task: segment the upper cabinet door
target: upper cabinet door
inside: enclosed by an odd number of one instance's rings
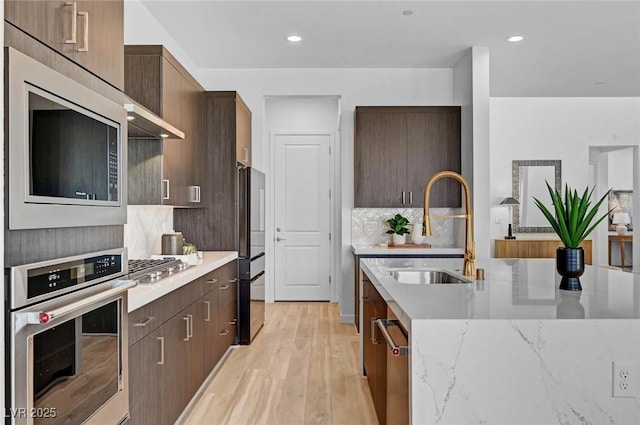
[[[423,204],[424,190],[427,182],[437,172],[445,170],[460,171],[460,107],[442,107],[417,106],[413,107],[357,107],[355,129],[355,161],[354,180],[355,186],[354,207],[387,208],[391,207],[406,208],[421,208]],[[456,182],[447,180],[437,181],[432,191],[431,207],[453,207],[460,206],[460,188]]]
[[[355,188],[355,207],[397,207],[408,206],[409,195],[405,189],[406,183],[406,158],[407,154],[406,131],[406,116],[402,113],[386,109],[368,108],[356,108],[355,127],[355,174],[354,178]]]
[[[77,3],[60,0],[5,0],[5,20],[66,56],[72,59],[76,48],[77,38]]]
[[[124,89],[124,22],[123,18],[124,12],[123,0],[107,0],[97,1],[91,0],[75,1],[53,0],[5,0],[5,20],[9,22],[83,67],[120,90]]]
[[[76,28],[77,26],[76,46],[74,58],[77,63],[83,66],[121,90],[124,88],[124,5],[122,0],[86,0],[77,2]]]
[[[236,97],[236,144],[237,162],[247,167],[251,166],[251,112],[244,102],[242,100],[238,94]]]
[[[407,113],[407,173],[406,188],[411,194],[413,208],[423,208],[424,200],[424,190],[429,179],[438,172],[445,170],[460,172],[461,163],[460,128],[460,107],[423,107],[420,111]],[[461,203],[461,189],[460,184],[452,179],[441,179],[434,184],[430,196],[430,207],[459,207]]]

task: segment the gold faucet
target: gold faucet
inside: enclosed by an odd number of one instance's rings
[[[475,249],[473,237],[472,213],[470,199],[470,192],[468,184],[460,174],[452,171],[441,171],[431,177],[426,186],[424,194],[424,220],[425,226],[423,236],[432,236],[431,222],[431,218],[462,218],[466,220],[465,244],[464,265],[464,275],[474,277],[475,275]],[[465,205],[466,213],[458,215],[429,215],[429,208],[430,192],[433,184],[438,180],[445,177],[452,178],[459,182],[463,187],[465,194]]]

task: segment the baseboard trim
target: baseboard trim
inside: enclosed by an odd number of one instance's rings
[[[341,315],[340,318],[341,323],[355,323],[355,314],[351,314],[347,315]]]

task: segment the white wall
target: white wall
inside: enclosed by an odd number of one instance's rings
[[[0,204],[4,206],[4,148],[0,152]],[[5,341],[2,337],[0,340],[0,363],[3,367],[0,368],[0,379],[4,384],[6,377],[5,365]],[[0,2],[0,21],[3,22],[0,34],[0,40],[4,47],[4,2]],[[0,411],[5,412],[5,384],[0,387]],[[0,240],[0,269],[4,270],[4,236]],[[4,81],[4,55],[0,56],[0,81]],[[0,144],[4,147],[4,119],[0,123]],[[4,318],[4,313],[0,317],[0,329],[5,329]],[[0,84],[0,98],[4,100],[4,84]],[[0,305],[4,305],[4,295],[6,291],[0,291]],[[4,102],[0,102],[0,116],[4,116]],[[4,223],[4,216],[5,212],[3,207],[0,217]],[[9,284],[5,280],[4,285]]]
[[[632,148],[625,148],[611,151],[608,154],[608,187],[612,188],[615,190],[633,190],[633,161]]]
[[[489,168],[491,185],[490,196],[491,213],[490,218],[491,239],[503,237],[506,231],[507,209],[496,205],[504,198],[512,194],[511,173],[512,160],[550,159],[562,161],[562,181],[579,190],[589,184],[589,147],[640,146],[640,98],[490,98],[490,118],[491,152]],[[637,192],[640,187],[640,181],[635,175],[632,180]],[[504,224],[495,224],[495,218],[501,218]],[[630,156],[635,158],[638,153],[636,148]]]

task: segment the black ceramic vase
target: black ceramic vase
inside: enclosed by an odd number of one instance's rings
[[[579,278],[584,272],[584,252],[583,248],[569,248],[563,247],[556,250],[556,267],[557,271],[562,277],[561,283],[559,289],[563,290],[576,291],[582,290],[581,284]]]

